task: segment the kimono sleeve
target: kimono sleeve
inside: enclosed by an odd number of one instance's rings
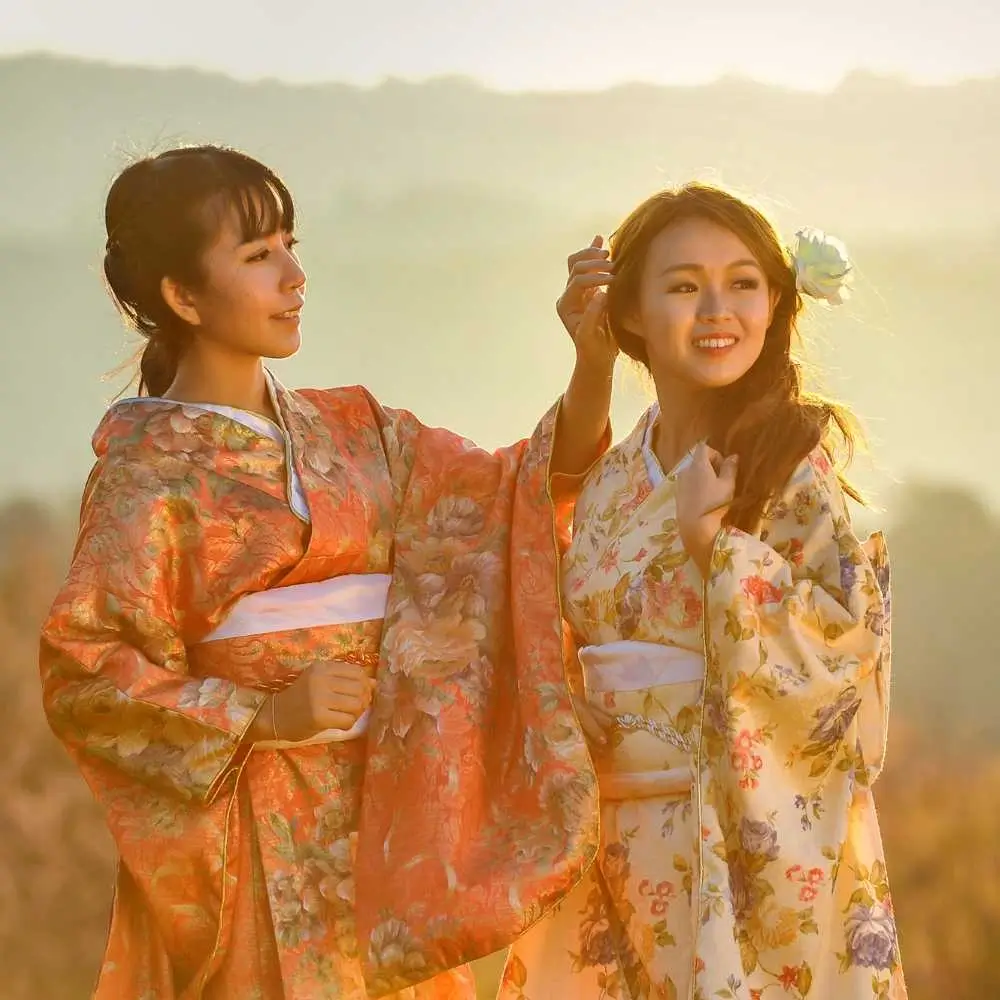
[[[853,769],[860,760],[880,762],[883,746],[861,746],[863,733],[872,729],[855,723],[864,700],[878,697],[880,664],[888,659],[887,598],[880,585],[880,573],[888,571],[883,549],[861,543],[851,528],[841,488],[825,454],[817,449],[800,464],[781,496],[767,511],[758,537],[733,528],[724,529],[717,540],[706,585],[706,644],[709,673],[707,700],[715,743],[708,741],[709,756],[726,756],[728,765],[738,771],[740,788],[755,789],[763,768],[783,769],[803,790],[818,787],[832,768]]]
[[[370,401],[380,430],[398,508],[407,489],[418,445],[424,435],[422,446],[429,438],[461,440],[460,436],[445,430],[426,428],[410,411],[383,406],[370,396]],[[549,498],[555,518],[555,530],[561,551],[565,551],[569,544],[572,520],[576,500],[588,476],[610,445],[612,437],[612,428],[609,420],[589,467],[577,474],[552,473],[546,468]],[[546,441],[543,458],[548,466],[563,419],[562,397],[541,418],[532,437]],[[519,461],[528,443],[526,438],[494,452],[497,459]],[[469,451],[479,451],[472,442],[465,442]]]
[[[96,773],[107,769],[193,802],[210,803],[238,756],[244,735],[267,696],[221,679],[190,676],[183,633],[192,623],[191,594],[204,567],[198,557],[200,531],[193,501],[133,486],[120,468],[105,476],[92,476],[85,495],[78,541],[68,576],[43,626],[39,652],[44,707],[53,731],[63,741],[93,787],[102,783]]]

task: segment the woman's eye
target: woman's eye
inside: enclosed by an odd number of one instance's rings
[[[745,290],[755,290],[760,287],[760,281],[756,278],[743,278],[734,283],[738,289]]]

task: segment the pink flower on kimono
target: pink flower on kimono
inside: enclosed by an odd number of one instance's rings
[[[598,563],[598,568],[604,572],[612,572],[618,564],[619,560],[619,549],[617,543],[614,543],[605,551]]]
[[[824,476],[829,474],[831,470],[831,463],[822,451],[813,453],[812,460],[814,467]]]
[[[730,755],[730,761],[733,768],[744,773],[740,781],[740,787],[746,789],[756,789],[759,785],[758,773],[763,766],[762,757],[754,752],[754,747],[762,741],[760,729],[753,732],[744,729],[738,735]]]
[[[780,983],[787,992],[797,988],[799,973],[799,966],[784,966],[780,975],[778,978]]]
[[[684,586],[680,581],[679,576],[673,575],[649,585],[645,613],[651,617],[665,617],[671,624],[683,629],[692,628],[701,621],[703,614],[702,600],[698,592],[693,588]]]
[[[821,868],[813,867],[806,873],[800,865],[794,865],[786,870],[785,876],[788,881],[803,883],[798,895],[800,901],[808,903],[813,901],[818,897],[819,889],[825,880],[825,873]]]
[[[777,603],[781,603],[783,594],[781,590],[760,576],[746,577],[741,582],[742,589],[745,595],[759,605]]]
[[[795,537],[790,540],[787,546],[787,550],[784,555],[787,562],[794,566],[798,567],[802,565],[804,556],[804,546],[801,539]]]

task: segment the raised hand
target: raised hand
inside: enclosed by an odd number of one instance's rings
[[[589,246],[571,255],[567,260],[568,276],[566,287],[556,302],[556,310],[566,330],[574,340],[577,329],[596,290],[606,288],[613,276],[613,267],[609,260],[609,251],[603,248],[603,237],[597,235]]]

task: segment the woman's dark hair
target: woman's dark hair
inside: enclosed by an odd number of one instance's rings
[[[778,299],[761,354],[750,370],[730,386],[705,392],[710,445],[725,455],[738,455],[739,461],[736,495],[727,515],[727,523],[754,532],[769,501],[780,492],[800,461],[820,443],[833,459],[842,458],[841,467],[846,466],[861,440],[860,428],[848,408],[804,390],[802,365],[792,352],[802,302],[791,263],[771,223],[761,212],[729,192],[711,185],[694,183],[657,193],[638,206],[611,237],[610,247],[617,274],[608,291],[608,324],[623,352],[648,369],[645,341],[625,328],[628,317],[634,314],[649,248],[656,236],[666,228],[687,218],[703,218],[734,233],[754,255]],[[841,475],[841,485],[851,498],[864,502],[858,491]]]
[[[245,242],[294,228],[294,204],[287,187],[272,170],[246,154],[224,147],[208,145],[175,149],[132,163],[115,178],[107,197],[105,215],[107,238],[103,271],[113,299],[127,325],[147,339],[139,360],[139,393],[157,396],[168,390],[193,330],[167,305],[160,288],[165,276],[193,289],[203,281],[202,257],[227,213],[235,211]]]

